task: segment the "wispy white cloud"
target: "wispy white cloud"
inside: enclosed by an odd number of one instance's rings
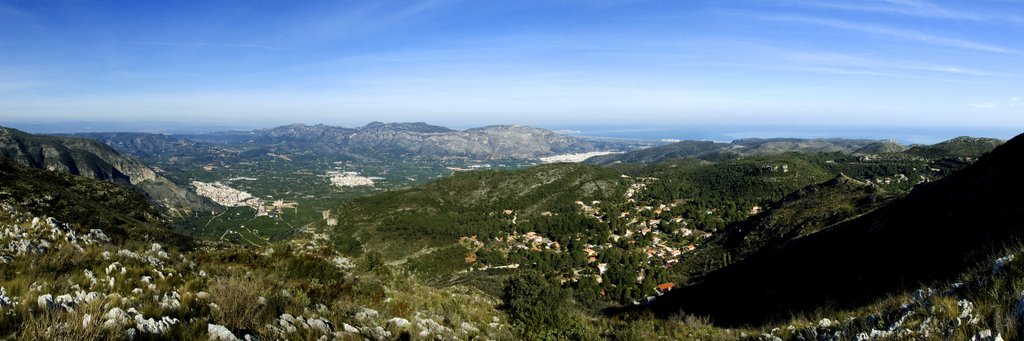
[[[886,0],[885,2],[896,6],[897,10],[902,10],[908,14],[932,17],[940,17],[958,19],[964,19],[977,20],[981,17],[967,12],[957,11],[924,1],[916,0]]]
[[[164,46],[198,47],[230,48],[264,49],[265,50],[290,50],[289,48],[254,44],[243,44],[221,43],[184,42],[135,42],[135,44],[141,45]]]
[[[0,17],[6,17],[24,19],[29,19],[34,18],[32,14],[24,10],[7,5],[3,4],[0,4]]]
[[[970,106],[979,109],[997,109],[1020,108],[1024,108],[1024,101],[1022,101],[1020,97],[1013,97],[1006,100],[998,101],[991,101],[987,102],[975,103],[970,104]]]
[[[914,61],[890,60],[838,53],[810,52],[789,50],[781,52],[784,58],[796,62],[817,65],[825,65],[857,69],[867,72],[879,72],[883,74],[897,75],[901,72],[924,72],[934,74],[941,74],[965,76],[990,77],[1012,77],[1012,75],[975,69],[961,66],[940,64],[932,64]]]
[[[837,75],[850,75],[892,77],[950,82],[969,81],[984,79],[1011,79],[1018,76],[1008,73],[991,71],[962,65],[920,60],[907,60],[882,57],[868,53],[854,54],[815,50],[806,50],[746,41],[734,41],[719,44],[718,50],[729,51],[743,51],[742,55],[756,55],[760,57],[754,60],[743,58],[730,63],[725,57],[717,58],[719,64],[724,63],[735,66],[757,69],[786,70]]]
[[[842,75],[861,75],[872,76],[895,77],[905,76],[900,74],[865,70],[859,69],[837,67],[821,66],[780,66],[781,69],[797,71],[803,71],[819,73]]]
[[[914,41],[925,44],[939,46],[998,53],[1021,55],[1021,52],[996,45],[968,40],[937,36],[915,31],[884,26],[839,20],[818,18],[802,16],[757,16],[761,19],[788,22],[802,23],[830,27],[840,29],[880,35],[903,40]]]
[[[307,17],[303,17],[293,25],[294,31],[293,35],[302,39],[311,40],[327,39],[391,27],[406,24],[416,19],[456,4],[459,0],[427,0],[418,2],[396,1],[372,1],[363,3],[343,2],[335,2],[336,7],[329,10],[324,10],[312,20]]]
[[[35,82],[28,82],[16,81],[0,79],[0,93],[22,90],[31,88],[39,86],[39,84]]]
[[[964,11],[958,11],[932,4],[920,1],[906,0],[888,0],[879,2],[863,1],[858,1],[853,3],[831,2],[807,2],[814,6],[846,10],[880,13],[905,15],[932,18],[941,18],[963,20],[982,20],[982,17],[976,14]]]
[[[4,93],[23,90],[38,87],[42,85],[39,81],[35,80],[23,71],[11,69],[0,68],[0,93]]]
[[[421,1],[415,2],[408,6],[400,9],[389,16],[388,15],[388,20],[395,21],[401,21],[451,5],[457,2],[457,0],[428,0],[426,1]]]
[[[880,1],[857,1],[851,2],[829,1],[800,1],[794,2],[803,6],[837,10],[920,17],[925,18],[946,19],[962,21],[993,21],[1017,23],[1024,23],[1024,19],[1017,15],[1002,13],[982,13],[974,11],[954,8],[920,0],[884,0]]]

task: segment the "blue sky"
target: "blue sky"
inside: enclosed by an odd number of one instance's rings
[[[579,126],[754,125],[830,126],[975,127],[1024,128],[1024,2],[1015,0],[954,1],[618,1],[614,0],[480,1],[121,1],[0,1],[0,121],[9,124],[128,121],[174,124],[261,127],[297,122],[358,126],[370,121],[422,121],[458,127],[505,123],[566,127]]]

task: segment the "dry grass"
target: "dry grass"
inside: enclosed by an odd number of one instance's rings
[[[122,329],[103,328],[101,317],[103,315],[102,300],[91,304],[81,305],[72,311],[54,310],[41,312],[28,315],[21,324],[18,339],[26,341],[49,340],[117,340],[124,339],[125,335]]]
[[[220,309],[211,309],[211,316],[218,322],[233,330],[254,332],[270,321],[274,317],[269,310],[267,304],[260,304],[261,296],[265,302],[267,293],[263,290],[267,287],[261,281],[253,277],[227,277],[212,284],[209,289],[212,299]]]

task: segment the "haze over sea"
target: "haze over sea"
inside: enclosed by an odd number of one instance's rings
[[[707,125],[675,126],[648,127],[637,126],[633,127],[586,126],[578,127],[546,127],[579,136],[620,138],[650,140],[698,140],[729,141],[745,138],[773,138],[780,137],[803,138],[844,138],[893,140],[901,144],[932,144],[960,136],[988,137],[1006,140],[1018,134],[1018,130],[1011,128],[987,127],[889,127],[863,126],[777,125]]]

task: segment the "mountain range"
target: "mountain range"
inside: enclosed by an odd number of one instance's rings
[[[227,154],[260,155],[267,153],[329,155],[339,158],[361,160],[412,157],[432,158],[463,157],[483,159],[534,159],[551,155],[607,151],[623,152],[592,157],[585,162],[597,165],[616,163],[655,163],[674,158],[697,158],[711,161],[788,152],[874,154],[897,153],[921,157],[950,156],[977,157],[1003,142],[995,139],[960,137],[933,145],[904,146],[891,141],[862,139],[842,139],[752,138],[735,140],[731,142],[683,141],[662,145],[658,142],[580,137],[565,135],[539,128],[517,125],[499,125],[460,130],[418,122],[410,123],[390,123],[372,122],[362,127],[350,128],[319,124],[315,125],[295,124],[266,129],[171,135],[144,133],[80,133],[73,136],[97,139],[123,153],[141,158],[178,156],[202,159],[210,159]]]
[[[285,154],[314,152],[323,155],[347,156],[358,159],[375,159],[385,157],[433,157],[510,158],[530,159],[550,155],[610,150],[629,150],[646,145],[640,142],[618,141],[583,138],[560,134],[544,129],[518,125],[500,125],[460,130],[456,130],[424,123],[389,123],[373,122],[362,127],[350,128],[319,124],[315,125],[296,124],[267,129],[247,131],[234,131],[176,136],[193,141],[225,146],[265,149],[270,152]]]

